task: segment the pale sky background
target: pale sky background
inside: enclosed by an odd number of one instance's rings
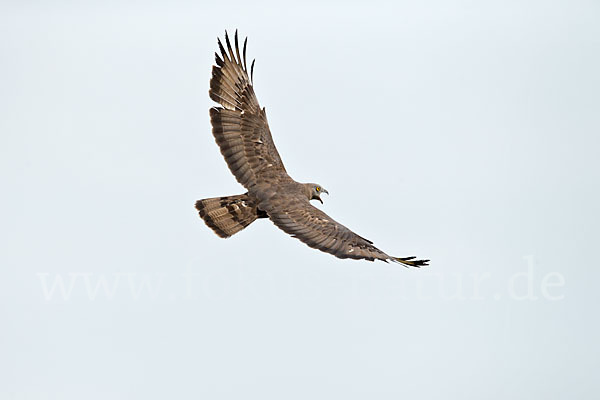
[[[600,164],[600,3],[593,1],[504,1],[308,2],[286,5],[280,2],[3,1],[0,6],[0,236],[0,399],[532,399],[599,398],[600,330],[598,319]],[[309,248],[262,219],[228,241],[219,238],[202,223],[192,205],[197,199],[244,192],[228,170],[210,133],[208,86],[217,36],[236,28],[249,37],[248,56],[256,59],[255,87],[288,172],[298,181],[317,181],[331,192],[321,209],[392,255],[431,258],[431,266],[420,270],[385,264],[341,260]]]

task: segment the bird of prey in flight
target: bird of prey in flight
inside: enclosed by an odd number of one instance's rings
[[[390,261],[416,267],[427,265],[429,260],[420,260],[415,257],[392,257],[374,246],[372,242],[356,234],[311,204],[309,200],[319,200],[322,204],[321,195],[329,192],[317,183],[298,183],[288,175],[271,136],[265,109],[260,107],[253,86],[254,60],[251,66],[249,75],[246,59],[246,37],[241,54],[236,30],[233,47],[226,31],[225,36],[226,49],[218,38],[219,53],[215,53],[216,63],[213,67],[209,93],[210,98],[221,105],[210,109],[212,132],[230,170],[237,180],[248,191],[244,194],[198,200],[195,205],[205,223],[220,237],[227,238],[242,230],[259,218],[268,218],[280,229],[311,247],[341,258]]]

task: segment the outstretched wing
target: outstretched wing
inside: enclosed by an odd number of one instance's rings
[[[264,108],[261,109],[253,89],[252,80],[254,61],[252,64],[249,78],[246,60],[246,39],[243,46],[242,57],[239,49],[237,30],[234,38],[235,54],[226,31],[225,36],[227,51],[218,38],[218,43],[221,54],[215,53],[216,63],[213,67],[209,93],[211,99],[219,103],[223,107],[214,107],[210,109],[210,114],[214,137],[232,173],[241,184],[249,189],[259,182],[274,182],[289,179],[271,136]]]
[[[365,259],[371,261],[378,259],[386,262],[390,261],[400,263],[406,266],[420,267],[426,265],[429,260],[417,260],[413,257],[401,258],[390,256],[374,246],[372,242],[358,235],[334,220],[322,211],[311,205],[307,199],[283,194],[277,194],[267,200],[260,203],[260,207],[266,211],[269,217],[279,228],[313,248],[332,254],[339,258]]]

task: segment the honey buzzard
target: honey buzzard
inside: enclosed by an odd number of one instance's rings
[[[195,205],[205,223],[220,237],[226,238],[242,230],[258,218],[269,218],[277,227],[311,247],[341,258],[390,261],[416,267],[427,265],[429,260],[419,260],[415,257],[395,258],[375,247],[372,242],[356,234],[311,204],[309,200],[321,200],[322,193],[328,193],[321,185],[313,183],[298,183],[288,175],[271,136],[265,110],[260,108],[253,86],[254,60],[251,66],[249,76],[246,60],[246,37],[241,55],[236,30],[233,48],[226,31],[225,36],[226,50],[221,41],[217,38],[220,54],[215,53],[216,63],[213,67],[209,93],[210,98],[221,105],[210,109],[212,132],[229,168],[239,183],[247,189],[245,194],[198,200]]]

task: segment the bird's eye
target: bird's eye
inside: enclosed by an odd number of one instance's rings
[[[316,187],[315,190],[318,192],[321,190],[320,187]]]

